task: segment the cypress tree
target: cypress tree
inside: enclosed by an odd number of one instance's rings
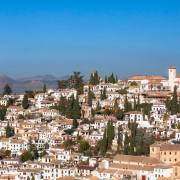
[[[99,101],[97,102],[96,111],[100,111],[101,110],[101,106]]]
[[[113,73],[108,77],[108,82],[114,84],[116,83],[116,80]]]
[[[104,79],[105,83],[108,83],[108,79],[106,75],[105,77],[105,81]]]
[[[106,90],[105,86],[102,92],[101,90],[101,100],[103,100],[107,99]]]
[[[95,73],[91,73],[90,79],[90,83],[91,85],[95,85],[99,84],[100,80],[100,78],[97,71],[93,72]]]
[[[134,96],[134,111],[136,111],[138,109],[137,106],[136,100]]]
[[[29,102],[28,97],[25,93],[23,100],[22,101],[22,106],[24,109],[28,109],[29,107]]]
[[[72,95],[68,100],[67,102],[66,115],[67,118],[73,119],[73,109],[74,103],[75,99],[74,101],[74,96]]]
[[[116,79],[115,80],[116,82],[115,83],[119,82],[118,81],[118,76],[116,74]]]
[[[74,101],[73,106],[72,112],[73,110],[73,119],[80,119],[81,115],[81,108],[80,108],[78,96],[77,97]]]
[[[118,130],[118,137],[117,142],[118,146],[117,149],[117,153],[120,153],[120,149],[122,146],[122,140],[123,140],[121,131],[121,127],[119,125]]]
[[[95,97],[94,93],[89,89],[88,94],[88,104],[91,108],[92,106],[92,101]]]
[[[109,121],[107,125],[107,140],[108,144],[107,142],[108,146],[108,149],[111,149],[112,142],[114,138],[115,135],[113,123],[112,121]]]
[[[123,150],[125,155],[128,155],[129,151],[129,146],[130,140],[126,131],[125,135],[124,146],[124,150]]]
[[[73,119],[73,128],[76,129],[77,128],[79,124],[77,120],[78,119]]]
[[[47,91],[47,87],[45,83],[43,86],[43,93],[46,93]]]
[[[124,108],[125,112],[128,112],[132,110],[132,106],[130,102],[128,100],[127,96],[125,97]]]
[[[105,129],[102,141],[101,142],[100,150],[101,154],[104,154],[102,155],[106,154],[108,146],[107,137],[107,129]]]
[[[0,107],[0,120],[3,121],[5,120],[7,109],[6,107]]]
[[[4,89],[3,94],[6,95],[10,95],[12,93],[12,89],[11,88],[7,83],[4,87]]]
[[[6,134],[6,138],[12,137],[14,134],[14,130],[11,126],[10,128],[9,121],[7,125],[5,128]]]
[[[84,86],[83,81],[83,75],[82,77],[80,72],[74,72],[73,75],[72,74],[69,80],[68,79],[69,88],[75,88],[77,91],[78,95],[83,94],[83,84]]]
[[[67,99],[65,97],[61,96],[60,98],[59,107],[59,111],[61,115],[65,116],[66,115],[67,103]]]
[[[142,110],[141,109],[140,104],[140,96],[138,95],[137,110],[138,111]]]
[[[177,114],[178,110],[178,102],[177,91],[177,87],[175,86],[174,88],[173,97],[171,101],[171,113],[172,115]]]

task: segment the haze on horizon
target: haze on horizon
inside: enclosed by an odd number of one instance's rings
[[[114,72],[121,78],[134,74],[150,74],[167,75],[167,68],[171,65],[175,65],[180,72],[180,20],[180,1],[176,0],[155,0],[147,1],[139,0],[115,1],[107,0],[102,1],[94,0],[62,0],[60,1],[56,0],[52,1],[48,0],[15,0],[7,0],[0,3],[0,74],[4,74],[15,77],[24,77],[45,74],[52,74],[56,76],[62,76],[67,75],[74,71],[80,71],[85,75],[89,75],[90,71],[98,70],[102,75]]]

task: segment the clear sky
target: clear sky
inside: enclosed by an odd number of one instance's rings
[[[172,64],[177,66],[180,72],[180,0],[81,0],[2,0],[0,3],[0,74],[5,74],[16,77],[43,74],[53,74],[59,76],[66,75],[74,71],[80,71],[85,75],[92,71],[98,69],[102,75],[113,71],[118,74],[120,78],[133,74],[161,74],[166,75],[168,66]]]

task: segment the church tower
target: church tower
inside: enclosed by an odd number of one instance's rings
[[[171,66],[171,68],[170,66],[168,70],[169,74],[169,82],[170,90],[173,91],[174,90],[176,75],[176,67],[175,66]]]

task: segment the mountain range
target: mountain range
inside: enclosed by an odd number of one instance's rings
[[[68,76],[59,77],[59,78],[52,75],[46,74],[48,75],[41,75],[29,77],[19,78],[15,79],[6,75],[0,75],[0,92],[4,92],[3,91],[5,84],[9,84],[12,89],[14,93],[19,93],[30,90],[40,90],[42,89],[44,84],[46,84],[48,88],[57,88],[57,82],[58,80],[67,79],[70,77]]]

